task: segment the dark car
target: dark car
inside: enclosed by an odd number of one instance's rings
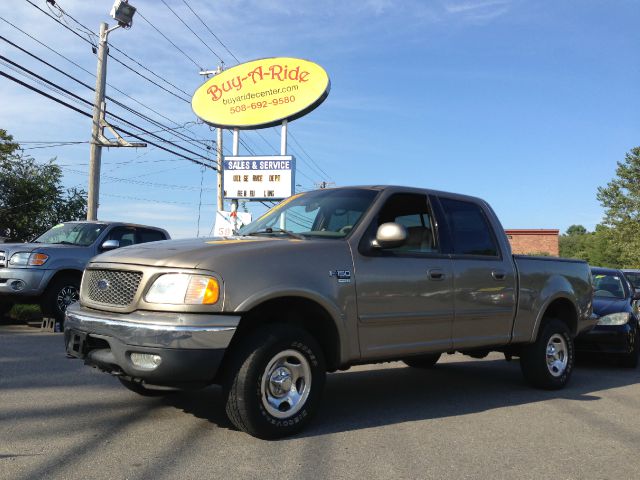
[[[578,352],[613,354],[619,358],[621,365],[631,368],[637,368],[640,356],[640,338],[639,319],[633,308],[633,303],[640,298],[640,292],[636,292],[620,270],[594,267],[592,270],[594,291],[593,312],[599,318],[597,324],[592,330],[577,337],[575,345]]]
[[[623,272],[625,276],[636,290],[640,290],[640,270],[636,269],[623,269],[622,272]]]

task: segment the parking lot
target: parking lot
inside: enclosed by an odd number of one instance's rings
[[[517,361],[506,363],[499,354],[477,361],[458,355],[446,356],[432,372],[415,370],[396,363],[360,367],[329,376],[321,410],[312,425],[298,437],[272,442],[261,441],[231,429],[225,418],[218,388],[174,394],[163,398],[143,398],[123,388],[116,379],[84,366],[81,361],[65,358],[62,336],[23,325],[0,326],[0,477],[4,479],[66,478],[328,478],[548,478],[567,479],[637,478],[640,461],[637,454],[640,438],[640,372],[601,362],[579,363],[569,387],[559,392],[536,391],[524,384]]]

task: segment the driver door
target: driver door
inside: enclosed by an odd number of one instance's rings
[[[452,326],[454,312],[452,263],[448,255],[441,253],[436,224],[427,195],[410,193],[397,193],[390,195],[367,231],[354,254],[358,316],[358,327],[362,359],[400,358],[405,355],[445,350],[451,348]],[[401,223],[408,230],[408,241],[400,247],[387,249],[375,248],[371,245],[378,227],[385,222]]]

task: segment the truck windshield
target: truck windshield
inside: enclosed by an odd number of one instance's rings
[[[283,201],[271,209],[254,222],[240,229],[239,235],[283,235],[308,237],[343,238],[353,229],[370,206],[378,193],[377,190],[361,188],[362,189],[333,189],[321,190],[295,195]]]
[[[88,246],[92,244],[106,227],[106,224],[86,223],[63,223],[55,226],[37,238],[33,243],[62,244],[81,246]]]

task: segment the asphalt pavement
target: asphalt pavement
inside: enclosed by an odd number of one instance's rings
[[[322,405],[312,425],[300,435],[279,441],[261,441],[234,430],[225,418],[219,389],[215,387],[157,398],[141,397],[121,386],[116,379],[64,356],[63,336],[22,325],[0,326],[0,478],[21,480],[50,478],[73,479],[243,479],[247,478],[274,479],[462,479],[469,478],[516,479],[636,479],[640,473],[640,371],[619,368],[614,363],[596,361],[578,364],[569,387],[556,393],[530,389],[523,381],[517,361],[506,362],[501,355],[493,354],[481,361],[458,355],[445,356],[434,370],[422,371],[409,368],[398,362],[356,368],[329,375]]]

